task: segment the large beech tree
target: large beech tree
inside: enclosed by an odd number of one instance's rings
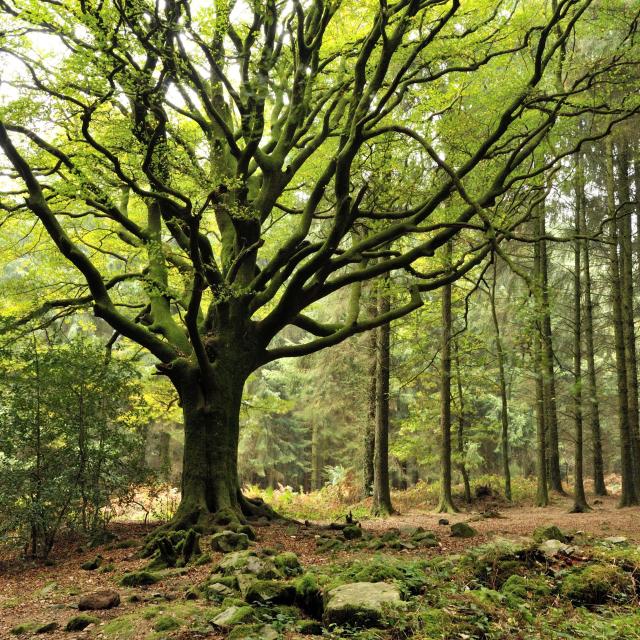
[[[598,20],[598,3],[588,0],[468,2],[456,0],[408,0],[369,2],[326,0],[196,2],[192,0],[0,0],[0,48],[5,74],[0,115],[0,140],[9,187],[2,197],[3,226],[43,231],[40,250],[63,256],[74,269],[71,276],[60,263],[39,278],[46,284],[23,314],[10,305],[10,328],[91,307],[119,335],[147,350],[176,389],[183,410],[185,432],[182,501],[173,526],[206,525],[217,510],[230,510],[238,517],[264,512],[263,506],[243,498],[237,479],[239,414],[244,382],[252,371],[274,359],[308,354],[406,315],[422,304],[421,294],[456,280],[477,266],[528,216],[538,178],[580,145],[567,124],[588,111],[595,125],[584,137],[597,138],[626,114],[631,91],[598,93],[600,82],[623,82],[635,23],[628,7],[607,5],[625,26],[603,36],[589,25]],[[387,273],[394,283],[388,310],[372,315],[360,311],[360,284]],[[315,308],[345,288],[350,290],[349,312],[330,324],[318,322]],[[456,256],[444,267],[438,250],[456,235]],[[288,324],[300,328],[308,338],[294,343],[282,335]],[[588,51],[578,51],[586,30],[592,40]],[[561,122],[564,134],[548,144],[554,127]]]

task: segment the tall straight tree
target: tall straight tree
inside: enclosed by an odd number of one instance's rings
[[[451,410],[451,351],[452,329],[452,287],[451,283],[446,283],[441,289],[441,320],[442,324],[440,350],[440,493],[437,511],[443,513],[451,513],[457,511],[452,499],[452,477]],[[452,243],[448,242],[445,247],[445,262],[448,266],[452,261]]]
[[[632,15],[620,11],[627,28],[602,37],[592,26],[594,0],[560,0],[549,10],[546,2],[518,3],[508,14],[489,2],[462,8],[460,0],[408,0],[364,6],[354,0],[325,0],[196,3],[187,0],[49,2],[1,1],[3,84],[13,88],[0,107],[1,170],[17,185],[0,197],[13,231],[40,224],[43,252],[51,257],[39,299],[24,298],[3,306],[2,315],[10,329],[90,308],[121,337],[132,341],[156,358],[158,373],[167,376],[180,400],[184,421],[182,500],[171,527],[211,526],[219,509],[238,518],[269,513],[265,506],[242,496],[237,475],[240,407],[245,381],[254,370],[279,358],[307,355],[402,317],[423,305],[422,295],[469,273],[521,222],[519,215],[498,216],[495,205],[509,192],[525,193],[541,170],[531,159],[559,121],[569,124],[582,109],[593,110],[593,91],[622,81],[621,68],[636,61],[629,35],[635,28]],[[392,307],[374,317],[363,317],[358,304],[328,323],[319,319],[318,308],[339,291],[392,272],[397,275]],[[559,56],[574,55],[563,44],[588,38],[602,43],[604,54],[580,58],[580,71],[558,92],[552,77]],[[445,274],[433,261],[437,250],[456,236],[470,248]],[[572,153],[580,140],[565,135],[554,137],[554,152],[544,157],[544,171]],[[304,329],[304,338],[293,344],[282,335],[289,324]],[[593,138],[606,133],[601,107],[596,108]],[[457,141],[443,152],[438,147],[455,127]],[[629,113],[611,100],[607,104],[621,120]],[[370,182],[384,175],[381,189],[370,190]]]
[[[559,493],[564,494],[561,478],[560,463],[555,372],[550,300],[549,292],[548,255],[546,235],[546,209],[543,204],[540,208],[538,223],[538,242],[540,246],[540,282],[542,323],[542,355],[544,390],[546,439],[547,447],[547,470],[550,488]]]
[[[512,499],[510,466],[509,461],[509,431],[508,398],[505,368],[505,358],[503,344],[498,316],[496,301],[497,269],[497,264],[498,256],[494,256],[493,263],[493,273],[489,293],[495,340],[499,376],[501,408],[500,412],[501,426],[501,448],[503,468],[503,477],[505,488],[505,498],[510,501]]]
[[[464,498],[466,503],[470,503],[472,499],[469,474],[465,460],[466,453],[465,446],[465,434],[467,423],[462,382],[462,371],[460,362],[459,345],[459,340],[457,337],[453,342],[454,355],[455,359],[456,379],[458,407],[457,418],[458,423],[457,434],[457,446],[458,468],[463,481],[464,493]]]
[[[582,191],[582,206],[578,212],[581,217],[581,226],[586,237],[582,244],[583,256],[582,264],[583,270],[584,294],[584,324],[585,352],[587,364],[587,382],[586,386],[592,447],[592,459],[594,486],[594,491],[597,496],[607,496],[607,491],[604,479],[604,467],[602,443],[602,432],[600,418],[600,409],[598,395],[598,388],[595,359],[594,330],[594,321],[591,274],[591,242],[589,238],[589,227],[587,223],[587,199],[584,190],[584,180],[581,185]]]
[[[389,404],[390,382],[390,354],[391,350],[390,341],[390,322],[379,327],[377,331],[376,366],[376,422],[374,450],[374,467],[372,512],[377,515],[388,515],[394,512],[391,500],[389,473]],[[383,290],[379,296],[379,314],[384,315],[389,313],[390,303],[388,290]]]
[[[605,161],[605,175],[608,219],[609,223],[611,301],[613,318],[616,365],[618,415],[620,438],[620,450],[622,485],[620,500],[620,506],[624,507],[636,505],[640,503],[634,480],[633,436],[629,417],[628,382],[625,343],[623,309],[623,289],[620,252],[618,211],[615,198],[614,153],[611,139],[607,138],[604,145]]]
[[[582,267],[581,263],[582,251],[581,247],[583,231],[582,225],[584,202],[584,175],[580,153],[576,157],[574,189],[575,203],[574,275],[574,326],[573,355],[574,381],[573,388],[575,429],[574,436],[575,455],[574,460],[574,488],[572,512],[581,513],[589,510],[584,489],[583,454],[583,423],[582,400],[582,296]]]

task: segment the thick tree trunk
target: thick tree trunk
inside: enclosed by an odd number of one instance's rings
[[[179,393],[184,419],[184,443],[181,502],[177,512],[169,526],[176,529],[182,529],[194,526],[208,531],[218,524],[239,523],[244,522],[245,517],[274,514],[270,509],[258,501],[251,501],[243,497],[240,490],[237,469],[240,406],[246,376],[240,373],[241,369],[230,357],[230,365],[225,367],[220,361],[216,362],[212,378],[205,383],[199,369],[185,364],[181,370],[171,372],[170,376]]]
[[[509,433],[508,400],[505,367],[505,358],[495,298],[497,277],[497,256],[495,256],[493,266],[493,276],[490,293],[490,297],[492,317],[494,327],[496,348],[498,359],[501,406],[501,448],[503,468],[503,476],[505,487],[505,499],[512,501],[511,481],[509,457]]]
[[[452,322],[452,287],[450,283],[444,285],[442,289],[441,311],[442,315],[441,362],[440,399],[440,416],[441,438],[440,465],[440,495],[437,511],[443,513],[449,513],[457,511],[452,499],[451,428],[451,344]],[[446,246],[446,259],[449,264],[451,260],[452,248],[450,241]]]
[[[544,237],[546,233],[545,206],[541,206],[539,215],[538,225],[540,252],[540,271],[542,306],[542,359],[544,375],[545,426],[547,430],[547,468],[550,488],[561,494],[565,493],[562,486],[560,466],[556,392],[554,358],[549,292],[547,243]]]
[[[606,496],[607,492],[604,480],[604,468],[599,404],[595,360],[594,334],[593,327],[593,306],[591,290],[590,248],[589,240],[584,240],[583,246],[584,311],[584,327],[587,367],[587,392],[590,409],[589,416],[591,431],[594,489],[595,494],[599,496]],[[586,213],[586,203],[583,199],[583,206],[581,211],[582,221],[582,228],[587,232]]]
[[[620,437],[620,448],[622,487],[621,495],[619,503],[621,507],[630,506],[639,504],[633,475],[634,471],[632,447],[633,438],[629,418],[628,383],[625,347],[622,298],[622,286],[620,270],[618,227],[617,214],[615,200],[615,188],[613,168],[613,152],[611,140],[607,138],[605,143],[606,181],[608,215],[611,219],[609,237],[610,247],[611,288],[616,361],[618,413]]]
[[[583,190],[584,178],[582,172],[581,159],[579,153],[576,162],[575,207],[576,205],[575,222],[576,239],[574,246],[574,406],[575,436],[574,503],[571,511],[575,513],[581,513],[589,510],[584,489],[583,456],[583,425],[582,402],[582,351],[581,276],[581,256],[582,212],[584,195]]]
[[[394,512],[391,500],[389,478],[388,444],[389,438],[389,388],[390,366],[390,324],[385,324],[378,328],[377,353],[377,395],[374,463],[374,479],[372,512],[378,515],[388,515]],[[390,302],[387,294],[382,292],[379,302],[379,315],[389,312]]]

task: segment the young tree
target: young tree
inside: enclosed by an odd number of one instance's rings
[[[169,377],[181,401],[185,426],[182,501],[172,527],[206,526],[221,508],[237,517],[266,513],[265,507],[242,496],[237,477],[239,414],[244,383],[251,372],[274,359],[309,354],[402,317],[422,305],[420,293],[435,290],[474,269],[521,219],[492,219],[494,206],[509,189],[521,188],[574,149],[576,142],[564,136],[540,164],[527,162],[558,121],[568,121],[593,104],[592,94],[613,63],[618,70],[629,62],[608,35],[604,54],[582,59],[575,77],[559,92],[549,73],[568,42],[582,36],[584,14],[597,6],[590,0],[559,0],[551,10],[540,0],[505,11],[502,3],[479,3],[464,11],[459,0],[404,0],[370,9],[350,1],[297,0],[289,4],[213,3],[198,9],[187,0],[59,3],[0,0],[3,61],[20,64],[8,99],[0,112],[0,145],[6,157],[5,168],[18,185],[3,196],[1,206],[14,226],[41,224],[47,236],[46,251],[63,257],[75,270],[75,279],[58,260],[49,275],[50,294],[10,324],[89,307],[121,336],[133,341],[157,358],[159,373]],[[317,321],[313,308],[339,291],[393,271],[400,290],[388,312],[362,318],[357,295],[349,313],[328,324]],[[403,168],[394,167],[382,193],[368,188],[390,146],[410,159]],[[446,271],[430,268],[433,254],[455,236],[462,237],[468,250]],[[437,139],[461,124],[474,133],[443,154]],[[281,336],[287,324],[304,329],[310,338],[294,345]],[[619,37],[625,47],[635,23],[622,4],[619,13],[631,27]],[[608,102],[597,107],[597,115],[618,107]],[[627,117],[626,103],[614,117]],[[367,223],[363,235],[351,232]],[[58,281],[68,284],[54,294]]]

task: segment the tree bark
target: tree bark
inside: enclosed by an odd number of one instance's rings
[[[441,354],[440,423],[441,430],[440,475],[440,495],[437,511],[441,513],[451,513],[457,511],[452,499],[451,428],[451,344],[452,322],[452,285],[448,283],[442,287],[441,307],[442,321]],[[450,241],[446,246],[446,263],[451,264],[452,246]]]
[[[546,419],[544,385],[544,381],[542,333],[541,295],[539,291],[541,287],[541,250],[539,242],[534,242],[534,283],[536,306],[534,317],[533,356],[533,367],[535,374],[536,420],[537,427],[536,432],[537,445],[536,466],[537,482],[536,505],[542,507],[547,506],[549,502],[547,479],[547,460],[546,427],[545,423]]]
[[[542,308],[542,358],[544,377],[545,426],[547,430],[547,471],[549,478],[549,485],[551,489],[561,494],[565,493],[562,486],[560,466],[556,392],[554,358],[551,317],[549,294],[548,262],[547,245],[545,237],[546,231],[545,208],[541,205],[538,220],[538,227],[540,251],[540,273]]]
[[[311,460],[311,486],[312,490],[316,491],[322,488],[322,451],[320,427],[319,421],[315,420],[312,427]]]
[[[465,462],[465,433],[466,417],[464,405],[464,397],[463,393],[458,340],[454,340],[454,346],[456,369],[456,375],[458,398],[458,418],[457,441],[458,468],[462,477],[464,488],[465,503],[471,503],[472,500],[469,474]]]
[[[587,366],[587,389],[589,408],[589,418],[591,430],[594,489],[595,494],[599,496],[606,496],[607,492],[604,480],[604,468],[599,404],[595,357],[593,318],[593,304],[591,290],[590,244],[588,239],[582,242],[583,260],[584,302],[584,331]],[[583,195],[582,207],[580,212],[582,228],[586,233],[588,229],[586,217],[586,202]]]
[[[638,399],[638,375],[633,304],[632,229],[631,217],[632,209],[629,170],[630,160],[629,147],[627,141],[622,139],[618,146],[617,162],[618,170],[618,186],[620,207],[619,211],[618,226],[620,249],[619,256],[622,305],[622,317],[625,352],[626,372],[627,376],[629,428],[631,436],[633,471],[633,479],[636,494],[640,499],[640,421]]]
[[[574,458],[574,500],[571,512],[576,513],[582,513],[590,510],[586,500],[584,485],[583,460],[583,425],[582,402],[582,355],[581,272],[581,257],[582,211],[584,204],[584,182],[580,154],[578,154],[576,160],[575,199],[575,224],[576,238],[574,244],[574,384],[575,453]]]
[[[377,387],[377,330],[371,330],[369,334],[370,363],[368,381],[368,409],[367,420],[365,428],[363,447],[363,495],[366,497],[373,495],[374,465],[376,421]]]
[[[387,323],[378,328],[377,351],[376,356],[377,384],[376,422],[374,464],[374,483],[372,512],[378,515],[388,515],[394,512],[391,500],[389,478],[388,444],[389,436],[389,388],[390,366],[390,324]],[[388,292],[383,292],[379,299],[379,314],[388,313],[390,306]]]
[[[637,505],[639,502],[633,475],[634,471],[632,448],[632,436],[629,417],[628,382],[626,362],[622,299],[622,285],[620,269],[618,225],[615,197],[615,185],[613,167],[613,149],[611,141],[608,137],[605,141],[606,184],[608,217],[612,220],[609,225],[611,288],[616,361],[617,392],[620,441],[620,448],[622,487],[619,505],[623,507]]]
[[[509,457],[509,432],[508,399],[505,369],[505,361],[504,352],[495,298],[497,277],[497,256],[494,256],[493,267],[493,275],[490,293],[491,311],[494,328],[496,348],[498,360],[501,406],[501,448],[503,467],[503,476],[505,488],[505,499],[512,501],[511,479]]]

